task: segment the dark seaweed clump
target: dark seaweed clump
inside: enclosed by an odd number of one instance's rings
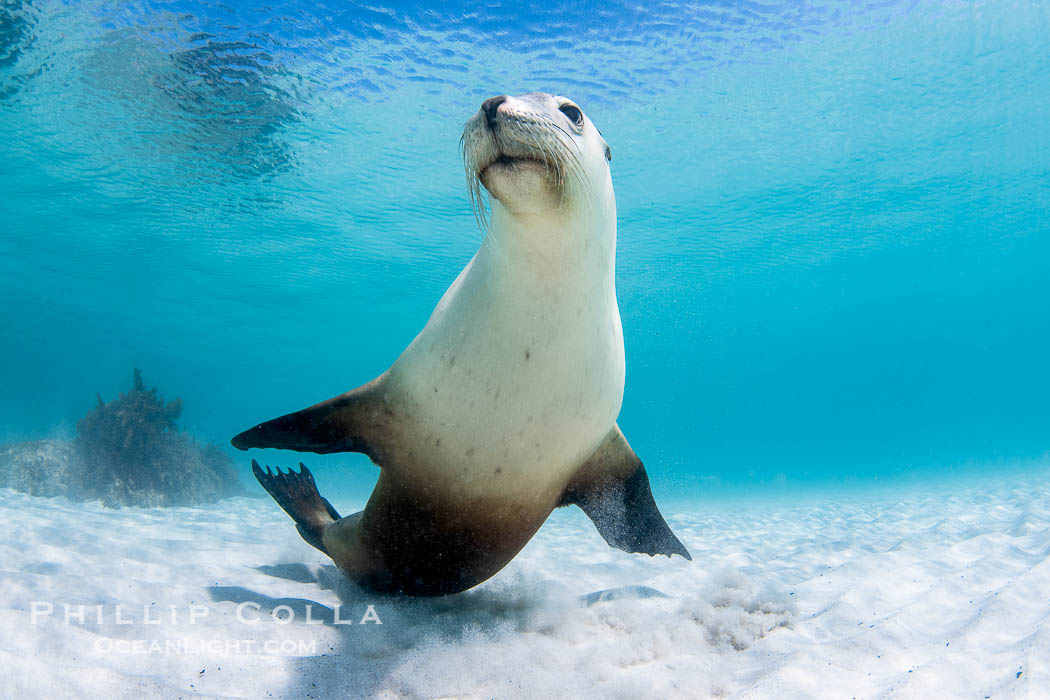
[[[80,463],[82,477],[79,498],[86,500],[100,499],[107,505],[175,506],[201,504],[240,494],[242,487],[234,471],[231,459],[215,446],[203,444],[178,429],[176,422],[183,411],[181,398],[166,402],[156,387],[147,390],[139,369],[135,367],[133,388],[107,404],[99,395],[97,406],[77,423],[77,436],[73,444]]]

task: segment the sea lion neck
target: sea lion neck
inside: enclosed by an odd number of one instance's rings
[[[530,274],[545,279],[564,279],[579,280],[584,277],[611,284],[615,263],[616,231],[615,207],[607,211],[563,211],[552,213],[512,214],[495,201],[492,207],[492,219],[481,248],[481,253],[495,262],[502,261],[515,269],[517,274]]]

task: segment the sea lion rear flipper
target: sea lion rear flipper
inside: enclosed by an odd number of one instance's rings
[[[678,554],[691,561],[691,555],[669,528],[654,501],[645,468],[628,444],[618,427],[614,427],[607,438],[576,474],[566,490],[560,505],[576,504],[590,517],[599,532],[609,545],[628,552],[667,555]]]
[[[263,487],[296,523],[296,527],[304,540],[323,553],[329,554],[322,540],[322,532],[326,526],[340,519],[340,515],[329,502],[320,495],[310,471],[301,462],[299,474],[290,469],[285,473],[278,468],[275,475],[267,465],[265,473],[256,460],[252,460],[252,469],[255,476]]]
[[[253,448],[275,448],[322,454],[341,452],[362,452],[378,464],[381,448],[378,438],[387,415],[379,395],[379,379],[354,390],[307,408],[267,421],[237,435],[231,441],[233,446],[242,450]]]

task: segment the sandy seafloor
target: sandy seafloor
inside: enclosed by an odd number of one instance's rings
[[[268,499],[240,498],[201,508],[115,510],[0,491],[5,536],[0,544],[0,695],[7,697],[442,697],[564,697],[919,698],[1050,697],[1050,470],[1041,467],[1021,475],[886,487],[664,505],[668,520],[695,557],[693,561],[627,555],[606,546],[579,510],[560,509],[507,569],[471,592],[442,599],[398,600],[371,595],[346,583],[324,557],[300,540],[286,516]],[[668,597],[629,588],[622,597],[584,605],[582,595],[623,586],[648,587]],[[64,605],[87,606],[83,619],[64,620]],[[382,624],[359,624],[371,603]],[[332,615],[337,607],[354,625],[336,625]],[[274,610],[293,621],[278,625],[267,612]]]

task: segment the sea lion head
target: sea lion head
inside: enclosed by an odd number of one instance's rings
[[[577,104],[569,98],[542,93],[530,93],[518,96],[502,95],[485,100],[478,111],[466,124],[462,139],[463,156],[472,200],[479,218],[483,218],[482,187],[497,202],[512,215],[571,216],[582,211],[593,211],[595,204],[611,201],[611,182],[608,165],[612,154],[603,137]]]

